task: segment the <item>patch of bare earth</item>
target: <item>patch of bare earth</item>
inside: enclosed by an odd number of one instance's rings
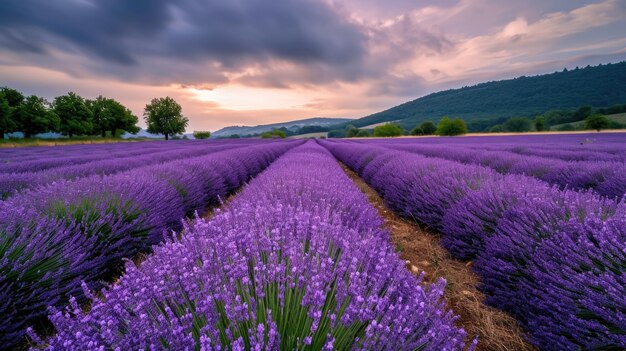
[[[402,218],[386,207],[384,201],[376,191],[372,188],[354,172],[342,164],[342,168],[368,198],[373,206],[377,209],[391,235],[391,239],[401,257],[407,264],[407,268],[415,274],[425,271],[425,282],[431,283],[442,277],[446,279],[447,285],[445,296],[448,305],[459,317],[458,324],[466,330],[470,336],[478,336],[478,343],[477,350],[495,350],[499,351],[522,350],[536,350],[536,348],[524,341],[524,334],[513,317],[499,310],[483,304],[484,296],[477,288],[480,279],[471,271],[471,263],[466,263],[453,259],[440,244],[438,236],[421,228],[415,222]]]

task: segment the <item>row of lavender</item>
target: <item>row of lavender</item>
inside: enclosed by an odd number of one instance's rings
[[[7,148],[0,149],[0,164],[11,163],[15,161],[29,161],[37,159],[44,160],[60,157],[69,157],[88,156],[96,154],[100,154],[103,150],[108,150],[111,152],[140,149],[147,150],[154,148],[167,148],[172,147],[172,144],[177,144],[183,142],[176,141],[171,143],[162,141],[156,141],[148,143],[144,142],[130,143],[109,143],[63,145],[52,147],[46,146]]]
[[[552,146],[538,145],[524,145],[501,144],[493,146],[473,145],[468,145],[470,148],[482,150],[497,151],[506,151],[522,155],[535,156],[550,158],[566,161],[598,161],[621,162],[626,162],[626,148],[618,149],[614,149],[613,152],[608,152],[607,150],[584,147],[569,148],[563,145]]]
[[[209,154],[212,152],[251,145],[259,142],[251,142],[223,143],[183,142],[175,144],[168,148],[162,147],[157,148],[149,147],[143,148],[137,147],[126,153],[110,153],[110,149],[104,149],[93,155],[93,159],[78,158],[70,156],[56,158],[49,162],[45,159],[33,161],[15,163],[12,167],[21,171],[10,173],[0,173],[0,198],[5,199],[23,190],[33,188],[64,179],[74,179],[91,175],[107,175],[143,166]],[[46,166],[37,166],[39,161]]]
[[[270,142],[211,153],[205,155],[157,165],[142,167],[109,176],[91,176],[72,181],[64,180],[45,186],[26,191],[0,203],[0,310],[0,345],[10,345],[19,341],[28,325],[45,323],[46,306],[64,304],[71,293],[81,298],[81,282],[85,281],[90,289],[97,289],[101,280],[110,278],[120,272],[122,260],[147,250],[153,245],[163,240],[166,229],[179,227],[183,218],[197,210],[202,210],[258,173],[277,157],[300,142],[282,143]],[[185,155],[185,149],[178,151],[179,157]]]
[[[194,147],[209,147],[219,145],[231,145],[260,143],[264,140],[254,139],[242,140],[237,138],[230,140],[214,140],[174,141],[162,142],[158,141],[146,142],[94,144],[71,145],[51,147],[26,147],[11,149],[0,149],[0,173],[16,173],[28,171],[32,172],[50,168],[71,165],[104,159],[108,157],[144,154],[162,151]]]
[[[471,165],[363,144],[327,141],[323,143],[338,158],[356,171],[379,192],[394,210],[440,231],[443,243],[455,257],[475,261],[475,269],[482,278],[482,288],[488,297],[488,303],[507,311],[517,318],[530,335],[530,341],[544,350],[626,349],[626,204],[587,192],[563,191],[530,177],[500,174],[489,168]]]
[[[47,151],[46,149],[51,147],[36,147],[36,152],[22,155],[18,154],[14,154],[12,150],[5,149],[0,151],[0,173],[8,173],[35,172],[56,167],[61,167],[70,165],[74,165],[117,157],[126,157],[152,153],[162,151],[186,148],[190,146],[190,142],[174,142],[170,145],[165,145],[159,142],[146,143],[132,143],[125,147],[119,145],[124,143],[93,145],[89,145],[83,150],[61,146],[54,152]],[[198,143],[194,142],[195,146],[209,146],[213,143]]]
[[[138,267],[128,262],[127,272],[117,283],[103,292],[103,298],[93,298],[90,312],[85,313],[75,304],[66,311],[55,311],[51,317],[58,333],[46,343],[50,349],[77,350],[117,349],[288,350],[462,350],[465,345],[466,332],[452,325],[456,317],[444,310],[442,297],[446,282],[442,280],[428,287],[407,271],[388,240],[388,234],[381,229],[382,221],[364,196],[349,179],[327,151],[313,142],[288,152],[248,185],[227,207],[208,221],[199,219],[186,228],[184,237],[156,248],[153,255]]]
[[[622,198],[626,193],[626,163],[621,161],[567,161],[551,158],[520,154],[512,152],[478,148],[472,143],[462,146],[446,144],[435,144],[380,141],[369,143],[394,149],[412,152],[431,157],[437,157],[469,164],[476,164],[492,168],[501,173],[506,174],[511,173],[531,176],[560,187],[581,190],[593,189],[601,195],[613,198]]]

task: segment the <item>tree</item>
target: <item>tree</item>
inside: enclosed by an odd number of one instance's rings
[[[116,138],[116,132],[119,130],[127,132],[132,134],[136,134],[141,130],[137,125],[138,121],[138,117],[132,113],[130,109],[124,107],[124,113],[119,115],[118,118],[113,119],[113,124],[111,127],[111,136]]]
[[[354,125],[348,124],[346,127],[345,137],[349,138],[356,137],[359,131]]]
[[[421,126],[417,126],[411,130],[410,134],[416,136],[420,135],[424,135],[423,128],[422,130]]]
[[[467,133],[467,127],[466,122],[459,118],[457,118],[450,120],[447,116],[442,118],[437,127],[436,134],[443,136],[455,136],[465,134]]]
[[[435,133],[437,128],[433,122],[431,121],[424,121],[420,126],[421,129],[424,135],[431,135]]]
[[[208,139],[211,135],[212,134],[208,131],[194,131],[193,134],[194,138],[197,139]]]
[[[590,129],[594,129],[599,132],[602,129],[604,129],[608,127],[610,123],[609,119],[606,116],[598,114],[592,114],[585,119],[585,124],[586,128]]]
[[[93,129],[92,119],[93,115],[83,98],[72,92],[70,92],[66,95],[56,97],[53,103],[53,110],[60,119],[60,126],[59,130],[63,135],[67,135],[71,138],[75,135],[80,135],[91,134]]]
[[[283,131],[278,129],[274,129],[274,130],[261,133],[261,138],[265,139],[272,138],[286,138],[286,133]]]
[[[0,97],[4,98],[8,103],[8,104],[11,108],[15,108],[24,102],[24,95],[20,92],[17,90],[11,88],[5,87],[4,87],[0,89]]]
[[[138,122],[138,117],[132,114],[132,112],[116,100],[100,96],[93,100],[88,100],[87,103],[93,114],[94,133],[100,133],[101,137],[106,137],[106,132],[110,131],[112,137],[115,137],[118,130],[126,131],[135,134],[140,130],[136,125]]]
[[[375,127],[374,130],[374,136],[377,137],[393,137],[400,136],[404,134],[404,131],[401,126],[398,125],[393,123],[388,123],[383,125]]]
[[[22,104],[16,108],[15,115],[15,120],[18,126],[18,130],[24,133],[24,138],[29,138],[36,134],[48,132],[55,132],[59,130],[60,126],[60,120],[56,113],[46,108],[46,103],[44,99],[33,95],[26,98]]]
[[[150,104],[146,105],[144,113],[144,118],[148,127],[148,132],[158,134],[165,134],[165,140],[168,140],[170,134],[179,134],[184,132],[189,120],[182,115],[182,107],[172,98],[168,96],[164,98],[156,98],[152,100]]]
[[[357,134],[356,137],[370,137],[371,135],[369,131],[364,129],[360,129]]]
[[[545,119],[543,116],[539,115],[540,116],[536,116],[534,120],[534,124],[536,131],[542,131],[546,130]]]
[[[512,117],[505,122],[504,127],[507,131],[512,132],[529,132],[532,128],[532,121],[525,117]]]
[[[9,133],[17,131],[17,125],[14,114],[17,107],[22,104],[24,97],[22,93],[14,89],[4,87],[0,89],[0,140],[4,139],[5,133]]]

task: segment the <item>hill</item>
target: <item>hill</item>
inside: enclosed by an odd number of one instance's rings
[[[603,107],[626,102],[626,61],[620,63],[581,68],[535,76],[523,76],[512,79],[483,83],[472,86],[437,92],[397,106],[350,122],[357,127],[362,127],[383,122],[396,121],[405,128],[409,129],[426,120],[437,121],[443,116],[459,117],[469,122],[473,119],[483,119],[494,120],[517,116],[533,116],[554,109],[567,109],[587,105],[598,107]]]
[[[315,118],[311,118],[286,122],[263,125],[251,126],[231,126],[223,128],[212,133],[212,137],[227,137],[233,135],[247,136],[260,134],[271,130],[284,128],[285,129],[292,132],[296,132],[304,127],[318,127],[331,128],[337,125],[351,121],[353,119],[341,118],[326,118],[319,117]]]

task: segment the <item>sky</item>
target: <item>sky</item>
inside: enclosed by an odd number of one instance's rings
[[[145,106],[152,98],[170,96],[179,102],[190,121],[187,130],[213,130],[232,125],[255,125],[313,117],[362,117],[433,92],[493,80],[553,72],[567,68],[626,60],[626,0],[581,1],[577,0],[384,0],[54,0],[2,0],[0,4],[0,86],[8,86],[49,99],[73,91],[88,99],[101,95],[117,99],[141,117]]]

